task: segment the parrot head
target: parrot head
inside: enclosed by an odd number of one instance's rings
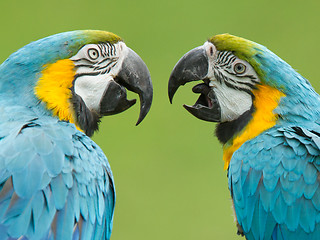
[[[142,121],[149,111],[152,102],[153,90],[150,74],[146,65],[140,57],[124,43],[122,39],[113,33],[93,30],[85,30],[61,33],[30,43],[13,54],[0,66],[1,79],[1,92],[11,93],[10,97],[18,104],[22,104],[41,110],[57,117],[61,120],[72,122],[81,130],[90,136],[98,129],[99,119],[103,116],[116,114],[126,110],[135,104],[136,100],[127,100],[127,90],[137,93],[140,99],[140,114],[136,125]]]
[[[283,120],[287,122],[295,122],[304,119],[316,119],[320,112],[319,107],[320,100],[318,95],[307,80],[300,75],[285,62],[265,47],[261,45],[242,38],[227,34],[220,34],[212,37],[201,46],[194,49],[185,54],[176,64],[170,76],[168,87],[169,99],[171,103],[178,88],[187,83],[200,80],[202,82],[193,87],[193,92],[200,95],[198,99],[194,105],[184,105],[185,109],[199,119],[212,122],[217,122],[216,134],[225,149],[232,149],[227,157],[228,162],[232,153],[244,142],[254,137]]]

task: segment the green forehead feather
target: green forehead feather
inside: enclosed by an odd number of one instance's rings
[[[219,51],[229,51],[234,52],[235,55],[244,60],[246,60],[256,54],[256,50],[257,44],[253,42],[240,37],[235,36],[228,34],[219,34],[221,35],[217,35],[210,38],[209,41],[212,42]]]
[[[87,41],[90,43],[96,43],[105,42],[116,43],[122,40],[120,37],[110,32],[95,30],[85,30],[84,29],[83,34],[87,36]]]
[[[50,38],[52,42],[60,42],[62,46],[66,47],[66,51],[61,50],[60,54],[59,59],[63,59],[72,57],[74,55],[79,51],[82,46],[89,44],[96,44],[104,42],[108,42],[112,44],[114,44],[122,40],[123,39],[118,36],[110,32],[103,31],[97,30],[77,30],[79,31],[75,31],[63,33],[55,35]]]

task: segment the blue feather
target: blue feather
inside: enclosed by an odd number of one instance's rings
[[[280,224],[284,222],[287,212],[287,204],[285,202],[283,197],[281,196],[284,194],[280,194],[276,201],[275,206],[273,212],[272,212],[274,217],[277,222],[278,223]]]
[[[106,230],[105,228],[106,228],[105,224],[106,218],[102,218],[102,222],[100,224],[96,224],[95,227],[93,239],[94,240],[108,239],[107,237],[103,237],[104,234]]]
[[[12,176],[13,184],[16,193],[21,197],[29,198],[34,194],[37,189],[38,191],[42,178],[43,174],[45,170],[42,165],[40,157],[36,155],[29,163],[25,170],[21,172],[13,172]],[[27,184],[24,183],[29,183]]]
[[[299,222],[301,226],[307,234],[308,233],[313,232],[315,227],[315,216],[316,218],[315,212],[313,209],[312,203],[310,201],[306,200],[303,199],[301,203],[301,207],[300,222]]]
[[[315,148],[310,144],[308,144],[304,146],[306,147],[306,148],[309,153],[310,154],[314,156],[320,155],[319,154],[319,150]]]
[[[314,206],[318,211],[318,212],[320,212],[320,188],[318,188],[314,194],[311,200],[312,200],[312,202]],[[320,221],[320,220],[318,221],[319,223]],[[320,213],[319,213],[318,214],[320,215]]]
[[[32,131],[30,135],[29,134],[30,140],[31,144],[32,143],[35,150],[38,154],[48,154],[52,152],[53,150],[53,144],[51,140],[45,135],[45,133],[38,131]]]
[[[95,204],[94,204],[96,201],[96,196],[94,196],[87,198],[87,201],[89,216],[90,221],[93,225],[96,221],[96,219],[97,215],[96,217]]]
[[[56,215],[57,220],[56,233],[56,240],[72,239],[74,223],[75,216],[74,218],[73,199],[73,197],[71,191],[70,191],[68,195],[67,203],[64,205],[63,209],[59,210]]]
[[[11,172],[17,171],[21,171],[25,170],[26,166],[28,166],[29,162],[36,157],[36,152],[32,149],[26,149],[26,150],[22,152],[18,152],[18,154],[14,158],[7,166],[7,170]],[[26,139],[24,138],[16,138],[19,139]]]
[[[304,191],[304,189],[306,185],[302,176],[300,176],[299,181],[298,179],[295,183],[295,186],[291,189],[291,193],[297,198],[300,198],[302,195]]]
[[[248,184],[249,184],[249,195],[254,195],[254,194],[256,191],[260,180],[262,175],[262,172],[258,170],[252,169],[250,173],[250,176]]]
[[[56,208],[59,210],[63,208],[66,202],[66,198],[68,193],[68,189],[63,181],[62,176],[60,175],[56,176],[58,177],[53,178],[50,184],[52,191]]]
[[[45,164],[46,169],[48,173],[51,177],[54,177],[61,173],[64,161],[65,161],[65,155],[61,149],[55,144],[54,145],[50,147],[52,147],[51,151],[47,154],[41,154],[41,157]]]
[[[317,178],[317,171],[315,167],[311,164],[307,164],[304,173],[303,171],[303,176],[306,183],[309,184],[314,184]]]
[[[89,212],[86,198],[80,195],[80,209],[81,215],[85,221],[89,221]]]
[[[51,181],[52,178],[51,178],[47,172],[45,172],[42,177],[42,178],[39,188],[41,189],[45,189]]]
[[[301,211],[301,201],[302,200],[298,199],[295,204],[295,205],[288,206],[286,220],[286,225],[290,231],[296,231],[298,227]]]
[[[305,188],[304,189],[304,197],[307,199],[312,199],[315,193],[319,186],[319,182],[318,181],[313,184],[306,184]]]
[[[97,212],[98,223],[101,225],[102,223],[102,219],[104,215],[105,209],[105,204],[103,196],[101,191],[99,191],[101,190],[97,191],[98,196],[97,199],[98,204],[96,205],[98,209],[97,209],[96,213]]]
[[[62,174],[63,181],[67,187],[68,189],[69,187],[69,189],[73,187],[73,178],[71,172],[67,173],[62,173]]]
[[[46,210],[45,207],[45,202],[44,196],[42,192],[37,192],[34,197],[32,203],[31,210],[32,208],[32,215],[34,224],[32,225],[36,226],[37,225],[42,213]]]
[[[296,182],[301,178],[301,174],[297,174],[293,171],[291,171],[289,172],[287,178],[288,176],[288,181],[291,182]]]
[[[270,191],[263,186],[261,186],[260,189],[260,201],[266,212],[267,211],[273,211],[275,204],[276,201],[280,193],[280,190],[278,186],[277,189],[274,189],[274,188],[271,190]]]
[[[289,157],[286,157],[284,161],[281,162],[283,166],[286,171],[292,171],[296,166],[298,162],[298,158],[294,157],[294,158],[287,156]],[[286,151],[287,154],[290,151]]]
[[[275,188],[277,185],[279,180],[279,176],[272,176],[274,177],[263,178],[263,183],[267,191],[272,192]]]
[[[252,233],[254,237],[253,239],[259,239],[259,234],[260,236],[259,230],[260,232],[259,225],[259,203],[257,200],[254,206],[254,210],[253,217],[254,221],[252,221],[251,228]]]
[[[31,201],[20,200],[21,202],[23,201],[23,203],[18,205],[19,207],[23,206],[22,211],[21,208],[10,209],[10,210],[6,215],[7,219],[5,222],[6,225],[8,225],[8,233],[11,237],[16,238],[18,238],[26,234],[28,226],[29,226],[31,219]]]
[[[299,148],[295,148],[293,149],[298,156],[305,156],[307,154],[307,150],[305,146],[305,145],[301,146],[297,147]]]
[[[89,221],[84,221],[82,226],[83,226],[81,234],[82,239],[92,239],[93,234],[94,230],[94,223],[92,223],[92,222],[88,220]]]
[[[292,153],[297,153],[282,145],[278,145],[274,148],[267,148],[261,151],[266,153],[258,155],[261,157],[254,157],[254,161],[248,161],[241,166],[239,178],[246,177],[246,180],[241,180],[241,188],[235,188],[236,184],[233,181],[233,174],[229,174],[229,181],[233,182],[234,204],[238,220],[246,234],[247,239],[261,239],[267,235],[275,239],[286,239],[299,236],[310,239],[315,235],[309,235],[308,232],[316,231],[316,225],[320,220],[320,214],[316,214],[320,205],[319,181],[317,181],[317,171],[314,165],[316,161],[310,155],[306,156],[297,154],[292,157]],[[303,146],[295,141],[288,141],[291,145],[300,148]],[[251,167],[249,173],[241,171],[246,168]],[[291,140],[298,136],[287,134]],[[271,159],[264,156],[269,150]],[[231,161],[241,161],[236,159],[237,155],[234,155]],[[263,163],[262,169],[263,174],[261,179],[260,170]],[[237,171],[234,169],[230,169],[229,173]],[[246,147],[245,143],[238,151]],[[259,180],[262,179],[263,184],[258,184]],[[230,168],[238,165],[230,164]],[[252,157],[249,152],[246,157]],[[258,196],[255,198],[251,197],[253,194]],[[255,145],[250,144],[250,148]],[[280,151],[280,155],[275,154]],[[237,200],[241,196],[241,201]],[[242,201],[243,197],[247,201]]]
[[[71,192],[72,190],[73,201],[74,215],[76,219],[77,223],[79,221],[80,213],[80,198],[77,185],[76,184],[72,187]]]
[[[290,206],[291,205],[295,202],[296,198],[296,196],[292,193],[292,189],[291,191],[287,191],[282,188],[281,190],[281,194],[286,204],[286,205]]]
[[[266,218],[266,223],[264,227],[265,229],[264,236],[261,236],[261,233],[260,235],[260,239],[272,239],[272,235],[274,231],[274,230],[276,227],[276,222],[271,213],[269,212],[265,214],[267,215]]]

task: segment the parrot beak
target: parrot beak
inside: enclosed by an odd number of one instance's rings
[[[100,104],[100,110],[101,114],[106,115],[111,115],[119,113],[126,110],[136,103],[136,100],[127,100],[126,88],[127,89],[138,94],[140,99],[140,114],[138,120],[136,124],[137,125],[143,120],[149,111],[152,103],[153,93],[153,88],[149,71],[146,65],[140,57],[132,50],[128,47],[128,52],[126,57],[123,62],[121,68],[119,72],[113,81],[111,81],[108,87],[105,92]]]
[[[168,93],[171,104],[174,96],[174,95],[180,86],[192,81],[205,80],[207,79],[208,69],[209,66],[208,59],[206,52],[203,46],[194,49],[185,54],[178,62],[175,66],[170,76],[168,87]],[[202,83],[197,85],[193,88],[193,92],[201,95],[195,104],[191,106],[187,105],[184,105],[184,108],[190,112],[194,116],[202,120],[213,122],[219,122],[221,119],[221,111],[219,103],[217,99],[216,95],[213,90],[207,83]]]

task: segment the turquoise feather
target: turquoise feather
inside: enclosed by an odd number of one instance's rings
[[[243,155],[237,153],[243,150],[248,154],[246,158],[257,155],[246,151],[246,150],[256,143],[258,144],[259,136],[243,144],[234,154],[230,164],[229,173],[229,181],[232,183],[232,194],[238,221],[243,228],[248,239],[272,239],[279,239],[281,234],[281,239],[295,239],[290,237],[297,237],[293,233],[301,232],[301,239],[317,239],[319,235],[320,220],[319,218],[320,194],[319,181],[317,177],[319,172],[315,166],[313,153],[318,154],[314,149],[318,150],[315,140],[317,135],[311,132],[311,130],[303,129],[300,124],[301,133],[308,134],[309,141],[302,141],[302,136],[297,134],[292,127],[283,128],[274,127],[262,134],[267,141],[266,145],[275,145],[279,146],[267,150],[262,148],[261,153],[267,151],[271,151],[270,156],[274,156],[266,163],[262,157],[266,154],[259,154],[260,158],[255,157],[255,161],[243,161]],[[274,229],[268,229],[268,235],[266,235],[265,227],[262,227],[266,217],[268,221],[275,222]],[[247,179],[242,183],[233,179],[233,174],[230,173],[240,171],[240,178],[243,176]],[[283,144],[278,145],[278,141],[274,143],[272,133],[280,137],[279,132],[283,133]],[[296,154],[292,156],[292,151],[294,154],[294,147],[304,148],[306,153],[300,155]],[[251,197],[259,191],[259,197],[253,198]],[[247,211],[242,211],[244,203],[247,207]],[[247,174],[247,165],[249,165],[250,170]],[[266,212],[271,212],[272,218],[268,215]],[[245,221],[246,218],[252,219],[252,221]],[[262,161],[264,168],[260,169]],[[295,141],[286,141],[293,138]],[[283,157],[278,158],[276,153]],[[235,162],[241,162],[242,166]],[[263,177],[263,181],[259,180]],[[309,145],[304,144],[308,142]]]
[[[274,112],[280,116],[275,126],[263,132],[254,138],[242,144],[233,154],[228,170],[229,185],[238,222],[242,228],[247,240],[267,239],[265,240],[320,239],[320,183],[319,179],[320,167],[320,97],[314,90],[308,81],[295,71],[286,63],[270,51],[261,45],[256,45],[257,49],[251,60],[258,66],[263,74],[263,83],[280,90],[285,94]]]
[[[74,125],[57,119],[52,114],[34,95],[34,88],[44,64],[52,63],[60,59],[69,58],[82,46],[88,41],[88,37],[84,36],[82,31],[76,31],[56,35],[31,43],[10,56],[0,67],[0,198],[0,239],[38,240],[61,239],[65,240],[92,239],[110,239],[113,221],[113,216],[115,200],[115,192],[112,173],[107,159],[102,151],[88,136],[77,130]],[[73,50],[69,51],[64,43],[68,41]]]

